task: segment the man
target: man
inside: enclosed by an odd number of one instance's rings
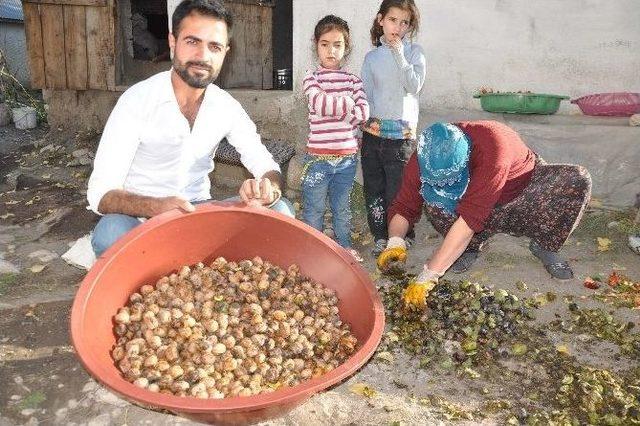
[[[172,32],[168,38],[173,60],[171,70],[156,75],[129,88],[119,99],[107,122],[97,152],[87,194],[90,209],[103,216],[93,232],[92,245],[97,257],[124,234],[141,223],[140,218],[148,218],[176,208],[189,212],[194,210],[194,203],[210,199],[210,182],[207,175],[214,169],[213,157],[219,143],[225,136],[240,154],[242,163],[257,179],[247,179],[240,187],[239,197],[249,205],[271,207],[275,210],[293,216],[291,203],[281,198],[281,178],[279,166],[261,142],[255,126],[237,101],[212,83],[218,76],[229,47],[232,17],[219,0],[186,0],[177,7],[172,17]]]
[[[401,187],[389,211],[388,231],[390,238],[386,248],[378,259],[378,265],[383,271],[394,262],[406,260],[406,245],[403,238],[413,224],[419,221],[423,208],[434,228],[445,238],[416,279],[405,291],[405,302],[423,306],[427,295],[447,269],[457,274],[466,271],[477,258],[482,245],[491,236],[498,233],[529,237],[530,251],[539,259],[552,277],[561,280],[573,279],[573,271],[559,251],[579,222],[590,198],[591,190],[591,179],[587,170],[582,166],[563,164],[547,164],[526,145],[516,131],[497,121],[471,121],[456,123],[436,123],[424,130],[418,139],[418,147],[405,168]]]

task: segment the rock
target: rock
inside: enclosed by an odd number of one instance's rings
[[[0,259],[0,274],[18,274],[20,271],[16,266],[6,260]]]
[[[88,422],[88,426],[109,426],[111,422],[111,418],[110,415],[105,413],[95,418]]]
[[[84,148],[83,149],[79,149],[72,152],[73,160],[66,165],[68,166],[78,166],[91,165],[93,160],[93,155],[88,149]]]
[[[88,381],[84,386],[82,390],[83,393],[92,392],[98,389],[98,385],[94,382],[92,381]]]
[[[9,106],[5,103],[0,103],[0,127],[5,126],[7,126],[11,121],[11,110]]]
[[[16,401],[21,399],[23,398],[19,395],[15,394],[13,396],[12,394],[10,398],[12,401]]]
[[[637,254],[640,254],[640,237],[638,236],[629,236],[628,239],[628,244],[631,249]]]
[[[20,411],[20,414],[24,416],[30,416],[34,414],[36,410],[34,409],[22,409],[24,410]]]
[[[30,258],[35,258],[39,261],[45,263],[47,263],[59,257],[58,254],[47,250],[42,249],[31,253],[27,256]]]
[[[15,236],[8,233],[4,234],[0,234],[0,244],[7,244],[15,240]]]
[[[48,233],[50,229],[64,219],[68,215],[74,210],[70,207],[62,207],[57,209],[52,213],[45,217],[43,221],[37,224],[36,229],[31,237],[33,241],[37,240],[47,233]]]
[[[98,389],[94,396],[96,402],[100,402],[106,404],[121,407],[128,405],[128,403],[114,394],[105,389]]]
[[[70,399],[67,403],[67,405],[69,409],[73,409],[77,407],[78,405],[78,401],[75,399]]]
[[[294,198],[297,193],[301,188],[301,180],[303,168],[303,154],[297,154],[289,161],[287,169],[287,198]]]
[[[51,152],[57,151],[56,150],[56,146],[55,148],[54,144],[49,144],[40,149],[40,153]]]
[[[83,149],[79,149],[72,152],[72,156],[75,158],[81,158],[87,156],[89,156],[89,150],[85,148],[81,148]]]
[[[59,409],[55,412],[55,415],[57,418],[64,417],[66,416],[68,412],[68,408],[64,407]]]
[[[31,272],[35,274],[35,273],[39,273],[41,272],[45,269],[47,265],[35,264],[37,265],[33,265],[30,269]]]
[[[629,125],[635,127],[640,126],[640,114],[633,114],[629,119]]]
[[[21,173],[16,177],[15,190],[20,191],[34,188],[44,185],[45,181],[38,177],[33,176],[25,173]]]

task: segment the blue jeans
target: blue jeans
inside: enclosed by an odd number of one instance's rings
[[[350,198],[356,172],[357,158],[354,154],[331,160],[320,159],[316,156],[306,154],[304,161],[306,170],[302,178],[302,193],[303,201],[302,218],[304,222],[318,230],[323,231],[324,214],[326,209],[326,201],[328,196],[333,218],[333,228],[338,242],[342,247],[351,248],[351,221]]]
[[[97,258],[119,239],[131,230],[142,223],[138,218],[132,216],[121,214],[108,214],[101,217],[93,232],[91,244]],[[290,217],[295,217],[294,208],[290,201],[282,197],[271,209]],[[232,197],[223,201],[239,201],[240,197]],[[193,204],[199,204],[208,202],[212,200],[205,200],[207,201],[193,202]]]

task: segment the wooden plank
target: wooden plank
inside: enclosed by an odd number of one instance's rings
[[[88,88],[87,48],[86,43],[86,31],[85,10],[85,6],[64,6],[64,24],[67,85],[69,89],[84,90]]]
[[[89,6],[102,7],[107,6],[109,0],[23,0],[24,4],[29,4],[27,3],[36,4],[48,4],[59,5],[82,6]]]
[[[262,69],[262,90],[273,89],[273,50],[272,27],[272,19],[273,9],[264,7],[259,9],[261,14],[260,18],[262,31],[261,37]]]
[[[246,64],[246,81],[243,87],[249,87],[258,89],[262,88],[262,70],[263,66],[262,55],[261,7],[257,6],[248,6],[248,18],[247,27],[253,29],[245,36],[245,56],[244,60]]]
[[[43,47],[42,40],[42,31],[39,10],[39,6],[35,4],[30,4],[24,3],[23,9],[28,58],[29,58],[29,70],[32,88],[38,89],[46,88],[45,68]]]
[[[109,6],[104,8],[94,7],[86,7],[86,14],[87,56],[88,70],[88,86],[92,89],[115,90],[115,47],[114,26],[113,1],[115,0],[109,0]]]
[[[48,4],[40,5],[40,11],[42,27],[42,34],[45,68],[46,87],[54,89],[67,89],[66,77],[64,29],[63,25],[64,21],[62,6]]]

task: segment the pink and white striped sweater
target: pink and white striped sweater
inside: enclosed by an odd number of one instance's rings
[[[363,87],[362,81],[352,73],[342,70],[331,70],[320,67],[316,70],[307,72],[303,81],[303,90],[308,100],[310,132],[308,138],[307,149],[310,154],[325,155],[348,155],[358,152],[358,127],[369,118],[369,107]]]

